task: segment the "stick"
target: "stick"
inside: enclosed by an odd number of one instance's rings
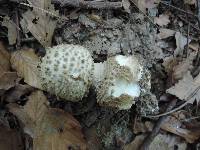
[[[181,109],[186,106],[186,105],[194,102],[195,101],[191,98],[198,92],[199,89],[200,91],[200,86],[196,88],[195,91],[186,98],[186,102],[181,105],[178,107],[170,111],[168,111],[162,114],[160,114],[153,116],[145,116],[148,118],[153,118],[165,116],[173,113]]]
[[[76,0],[52,0],[52,3],[59,4],[60,4],[61,7],[68,6],[77,7],[89,9],[115,9],[122,8],[123,5],[122,2],[108,2],[92,1]]]
[[[152,131],[144,140],[140,147],[140,150],[148,150],[151,143],[159,132],[161,127],[162,123],[166,120],[167,116],[163,116],[159,118],[157,122],[154,126],[153,130]],[[173,99],[169,104],[166,110],[167,112],[173,109],[173,107],[175,107],[177,100],[178,99]]]
[[[19,14],[17,9],[15,12],[15,21],[18,28],[16,28],[17,32],[17,43],[16,46],[18,50],[21,46],[21,40],[20,35],[19,22]]]
[[[197,15],[199,27],[200,27],[200,0],[197,0],[197,3],[198,15]]]

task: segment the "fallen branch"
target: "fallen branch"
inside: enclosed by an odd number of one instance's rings
[[[89,9],[93,8],[91,9],[117,9],[122,7],[122,5],[123,7],[122,2],[110,2],[106,1],[108,2],[95,1],[91,1],[77,0],[52,0],[52,3],[56,4],[60,4],[61,7],[68,6],[83,8]]]

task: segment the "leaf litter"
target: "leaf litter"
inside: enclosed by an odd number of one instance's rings
[[[33,149],[55,149],[62,150],[67,148],[78,149],[121,149],[139,149],[143,141],[156,125],[156,119],[149,120],[142,116],[138,110],[144,110],[143,104],[137,103],[135,107],[141,107],[143,108],[133,108],[129,111],[117,111],[104,108],[96,105],[94,93],[87,97],[80,103],[65,102],[57,97],[48,93],[42,93],[37,67],[41,57],[45,54],[43,47],[49,47],[60,43],[79,44],[88,48],[95,61],[100,62],[104,61],[109,57],[118,54],[130,55],[131,54],[138,54],[147,60],[147,67],[151,70],[155,70],[158,78],[152,75],[152,92],[156,101],[162,97],[166,97],[166,102],[170,102],[170,96],[175,96],[178,101],[183,103],[171,111],[164,113],[169,115],[165,121],[161,126],[161,130],[149,146],[149,149],[172,149],[177,146],[180,149],[186,149],[188,143],[194,144],[199,139],[200,135],[195,128],[188,128],[182,120],[189,120],[186,124],[193,123],[195,127],[199,125],[198,112],[193,110],[198,108],[198,103],[200,99],[200,74],[198,53],[199,47],[196,29],[198,29],[196,20],[190,16],[187,19],[191,26],[185,21],[186,11],[182,11],[177,7],[182,7],[179,0],[172,3],[167,4],[161,1],[153,0],[123,0],[120,11],[111,9],[107,11],[101,10],[90,10],[79,8],[72,10],[70,4],[64,7],[55,5],[53,3],[59,4],[62,1],[48,0],[37,1],[29,0],[28,3],[19,3],[25,10],[20,10],[20,24],[11,19],[11,14],[3,17],[2,26],[7,27],[7,46],[15,52],[5,49],[3,42],[0,43],[0,93],[3,106],[5,105],[10,111],[4,110],[13,118],[6,122],[15,124],[15,128],[23,128],[23,132],[30,136],[33,141]],[[196,1],[189,1],[185,0],[184,3],[190,9],[188,13],[193,13],[196,8]],[[70,18],[69,22],[60,22],[59,12]],[[22,43],[22,49],[15,51],[13,45],[18,41]],[[160,100],[160,112],[163,112],[164,103]],[[0,110],[0,118],[3,122],[6,118]],[[15,141],[11,141],[12,142],[1,146],[16,145]],[[192,108],[186,114],[182,112],[188,107]],[[17,32],[19,29],[22,39],[18,39]],[[193,116],[197,116],[196,122],[190,121]],[[13,121],[15,117],[19,120],[19,124]],[[30,47],[31,48],[23,48],[23,45]],[[141,119],[134,119],[138,117],[138,114]],[[16,136],[13,138],[19,140]],[[168,6],[172,8],[168,10]],[[5,134],[1,130],[0,133]]]

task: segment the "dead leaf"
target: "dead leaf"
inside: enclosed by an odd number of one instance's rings
[[[29,10],[22,15],[23,17],[23,19],[21,21],[21,25],[27,27],[22,27],[26,29],[27,28],[32,34],[44,47],[48,47],[51,46],[52,37],[56,26],[57,20],[53,20],[51,15],[49,14],[53,14],[57,16],[58,16],[59,12],[57,11],[55,11],[54,7],[51,3],[51,0],[29,0],[30,5],[33,6],[33,11]],[[48,13],[44,12],[46,11],[50,12]],[[41,9],[38,9],[39,8]]]
[[[145,134],[141,134],[141,135],[136,136],[134,140],[129,144],[125,145],[126,146],[122,149],[124,150],[138,150],[139,148],[146,136]]]
[[[154,139],[152,143],[150,144],[149,149],[150,150],[174,150],[175,146],[176,146],[178,150],[186,150],[187,148],[187,144],[186,142],[182,142],[180,138],[180,137],[168,134],[158,134]]]
[[[180,113],[182,112],[176,112],[173,116],[169,116],[166,121],[162,124],[161,129],[166,130],[164,131],[170,132],[174,134],[184,138],[187,142],[192,143],[193,143],[197,140],[198,140],[200,136],[200,132],[196,131],[188,130],[190,129],[184,128],[182,126],[182,122],[180,122],[181,118],[178,115],[182,115],[182,117],[184,116]]]
[[[5,96],[5,101],[11,103],[15,102],[19,100],[20,100],[21,96],[25,95],[33,91],[34,89],[34,88],[26,84],[25,85],[21,84],[17,84],[14,88],[8,91]]]
[[[81,131],[81,127],[78,121],[72,116],[68,113],[58,109],[49,109],[49,110],[45,115],[36,129],[36,135],[33,141],[33,149],[36,150],[40,149],[45,150],[64,150],[69,149],[86,150],[86,142],[83,135]]]
[[[21,138],[20,132],[17,131],[13,129],[9,129],[8,127],[1,125],[0,126],[0,149],[3,150],[23,150],[25,149],[22,137]]]
[[[181,141],[179,137],[167,134],[158,134],[154,139],[150,145],[148,149],[151,150],[174,150],[175,145],[178,148],[176,149],[182,150],[186,150],[187,146],[187,143]],[[141,135],[136,136],[134,140],[129,144],[127,144],[124,148],[124,150],[138,150],[146,136],[145,134],[141,134]]]
[[[152,131],[153,127],[153,123],[149,121],[141,122],[143,121],[136,121],[133,127],[133,133],[136,134],[141,133],[145,133],[151,131]]]
[[[134,3],[139,9],[141,11],[144,13],[146,13],[146,9],[149,8],[155,8],[159,2],[159,0],[132,0]]]
[[[196,100],[198,103],[200,99],[200,74],[195,78],[193,80],[193,78],[190,73],[191,72],[187,72],[183,77],[183,79],[182,80],[178,80],[180,81],[172,87],[167,90],[167,93],[169,93],[178,97],[179,99],[184,100],[190,101],[192,103]]]
[[[193,5],[197,6],[197,0],[184,0],[185,5],[186,4]]]
[[[169,24],[170,22],[169,17],[170,16],[166,14],[163,14],[159,15],[159,17],[155,17],[154,19],[154,23],[158,24],[160,26],[164,26]]]
[[[28,101],[24,107],[20,107],[19,105],[15,104],[8,104],[7,107],[8,107],[10,112],[11,112],[15,115],[21,120],[25,127],[24,129],[26,133],[27,133],[33,137],[34,137],[35,129],[37,125],[42,119],[44,115],[47,111],[47,108],[48,102],[45,96],[44,95],[41,91],[35,91],[37,92],[33,92],[29,97],[29,99]]]
[[[48,102],[43,92],[39,91],[34,91],[29,97],[29,99],[25,106],[21,107],[20,106],[15,104],[11,104],[7,105],[10,111],[14,114],[21,120],[25,127],[24,126],[24,131],[33,137],[33,149],[36,150],[65,150],[70,148],[75,149],[85,150],[86,148],[86,142],[83,137],[83,135],[81,131],[81,127],[78,121],[71,115],[61,110],[57,109],[48,108]]]
[[[85,128],[85,129],[84,131],[88,146],[88,150],[100,150],[102,149],[101,138],[100,140],[97,130],[98,129],[94,126],[89,127],[91,128]]]
[[[183,78],[183,75],[187,73],[187,72],[192,70],[193,68],[193,61],[195,58],[197,53],[195,52],[191,52],[188,57],[184,60],[180,62],[179,63],[179,64],[173,67],[173,77],[175,80],[179,80]]]
[[[174,52],[174,55],[177,56],[178,54],[182,54],[185,46],[187,45],[187,38],[179,32],[176,32],[175,36],[176,42],[176,48]],[[191,40],[189,39],[188,43],[190,43]]]
[[[1,59],[0,64],[0,73],[4,72],[6,69],[6,71],[10,70],[10,55],[6,49],[1,41],[0,42],[0,61]]]
[[[39,58],[34,52],[32,49],[26,49],[28,50],[23,50],[17,51],[13,53],[12,52],[11,58],[11,62],[13,69],[15,69],[17,72],[18,76],[24,78],[24,82],[25,82],[30,85],[37,88],[42,89],[40,82],[38,68],[37,70],[37,66],[39,62]]]
[[[10,69],[10,55],[5,48],[2,42],[0,42],[0,89],[7,90],[15,85],[15,80],[17,79],[17,75],[16,72],[11,72]]]
[[[15,23],[11,20],[10,19],[8,16],[5,16],[3,19],[2,26],[3,26],[7,27],[8,31],[8,40],[10,45],[12,45],[16,43],[17,37],[17,29]]]
[[[124,10],[128,13],[132,12],[130,10],[130,4],[129,0],[122,0],[122,3]]]
[[[192,42],[194,41],[190,42],[189,47],[191,49],[195,51],[198,51],[199,47],[199,43],[197,42]]]
[[[8,90],[9,89],[15,85],[15,82],[17,78],[17,73],[15,72],[4,72],[2,76],[0,76],[0,89]]]
[[[164,66],[165,70],[168,74],[169,75],[171,75],[173,72],[174,66],[178,65],[178,60],[172,56],[168,56],[170,57],[165,57],[164,60],[165,61],[161,64]]]
[[[175,35],[175,31],[170,29],[165,28],[161,28],[160,30],[159,28],[159,34],[157,34],[158,38],[161,39],[166,39],[167,38]]]

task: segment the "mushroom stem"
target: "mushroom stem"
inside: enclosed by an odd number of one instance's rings
[[[102,82],[105,77],[105,62],[101,63],[94,63],[93,78],[93,84],[96,88],[98,84],[101,80]]]

